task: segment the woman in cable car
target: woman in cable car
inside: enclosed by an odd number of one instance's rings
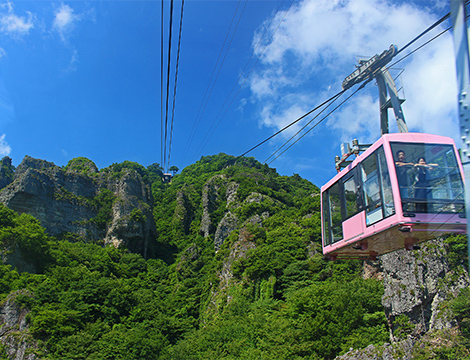
[[[385,134],[324,186],[322,188],[322,224],[323,252],[326,258],[333,260],[344,258],[365,258],[374,259],[380,255],[403,248],[413,249],[421,242],[449,233],[466,233],[466,223],[464,205],[463,169],[454,142],[451,138],[435,135],[412,133],[398,133],[396,134]]]

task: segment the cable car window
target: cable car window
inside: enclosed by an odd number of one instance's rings
[[[401,146],[401,144],[396,146],[396,147],[392,145],[392,151],[395,157],[395,164],[397,176],[398,183],[400,191],[400,196],[402,200],[403,204],[403,211],[406,211],[410,197],[412,197],[412,185],[414,181],[414,163],[407,159],[407,151],[405,151],[406,147]]]
[[[328,191],[327,191],[322,194],[322,200],[323,222],[323,232],[324,246],[329,245],[331,242],[330,232],[331,230],[330,224],[329,207],[329,201]]]
[[[363,184],[366,218],[366,225],[369,226],[382,219],[383,218],[381,192],[376,159],[376,152],[373,153],[361,163],[362,173],[362,178]]]
[[[346,207],[346,218],[348,218],[358,212],[357,193],[357,188],[355,178],[353,175],[351,178],[347,180],[343,183]]]
[[[377,151],[378,160],[379,164],[381,179],[382,190],[382,194],[384,209],[384,213],[385,217],[391,216],[391,215],[395,214],[395,210],[393,198],[393,193],[391,185],[390,176],[383,148],[381,146]]]
[[[331,228],[330,235],[330,242],[335,242],[341,240],[343,237],[342,224],[341,201],[340,182],[336,182],[328,191],[329,205],[329,215]]]
[[[391,143],[392,150],[396,157],[395,159],[397,172],[398,182],[402,190],[402,185],[400,178],[400,161],[397,157],[406,158],[401,163],[406,163],[407,173],[410,180],[406,187],[406,194],[401,191],[403,211],[408,212],[433,213],[455,213],[463,211],[464,201],[464,191],[462,179],[453,145],[443,144],[407,143]]]

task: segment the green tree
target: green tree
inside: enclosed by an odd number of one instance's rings
[[[170,171],[173,173],[173,177],[179,170],[180,169],[176,166],[172,166],[169,168],[169,172]]]

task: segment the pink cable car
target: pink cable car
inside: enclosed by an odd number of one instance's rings
[[[343,89],[347,89],[357,84],[375,79],[379,88],[381,138],[370,146],[360,146],[355,139],[352,150],[347,143],[342,149],[343,156],[336,159],[336,168],[347,167],[321,188],[322,204],[322,226],[323,254],[330,260],[350,258],[365,258],[374,259],[378,256],[403,248],[411,250],[420,243],[448,233],[466,233],[467,223],[465,210],[464,175],[462,164],[453,140],[447,137],[442,136],[408,132],[401,105],[404,100],[399,99],[393,78],[385,66],[397,52],[397,47],[392,45],[389,49],[367,61],[360,61],[360,66],[343,81]],[[389,134],[387,110],[393,108],[397,122],[399,133]],[[357,157],[351,162],[345,160],[354,153]],[[387,100],[387,91],[391,98]]]
[[[412,249],[419,243],[447,233],[466,233],[466,223],[464,205],[464,196],[463,169],[453,140],[447,137],[417,133],[397,133],[384,135],[364,152],[359,155],[321,189],[322,201],[322,224],[323,254],[330,260],[350,258],[365,258],[374,259],[378,256],[403,248]]]

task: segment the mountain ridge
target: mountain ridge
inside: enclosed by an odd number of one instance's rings
[[[467,313],[459,316],[449,310],[452,302],[470,283],[465,267],[465,255],[460,238],[439,239],[416,251],[400,251],[384,256],[377,262],[346,261],[330,262],[323,260],[321,249],[319,188],[297,175],[283,176],[252,158],[241,158],[221,154],[204,157],[184,169],[168,183],[162,181],[162,168],[156,163],[146,168],[134,162],[124,162],[99,170],[90,159],[75,158],[62,168],[46,161],[26,157],[15,170],[9,158],[3,158],[0,170],[0,180],[7,184],[0,190],[0,202],[25,215],[14,215],[5,209],[2,214],[13,221],[6,223],[2,243],[4,263],[4,275],[20,279],[2,290],[3,299],[12,291],[28,291],[29,297],[19,296],[19,303],[30,309],[28,333],[31,339],[30,351],[40,358],[47,352],[49,358],[105,358],[109,356],[129,358],[318,358],[331,359],[341,354],[347,358],[348,349],[374,348],[377,353],[389,341],[398,346],[406,339],[406,351],[411,354],[422,338],[436,332],[460,328]],[[22,254],[30,255],[34,249],[35,258],[45,259],[32,271]],[[7,239],[25,221],[27,234],[11,243]],[[65,314],[75,319],[67,330],[59,320]],[[80,335],[84,347],[75,348],[68,343]],[[32,233],[42,234],[34,238],[41,244],[22,242]],[[125,346],[110,347],[117,336]],[[145,345],[131,334],[151,340]],[[37,218],[45,230],[41,230],[36,220],[26,217],[26,213]],[[11,244],[21,245],[19,254]],[[12,338],[0,337],[4,345]],[[72,295],[78,303],[68,302]]]

